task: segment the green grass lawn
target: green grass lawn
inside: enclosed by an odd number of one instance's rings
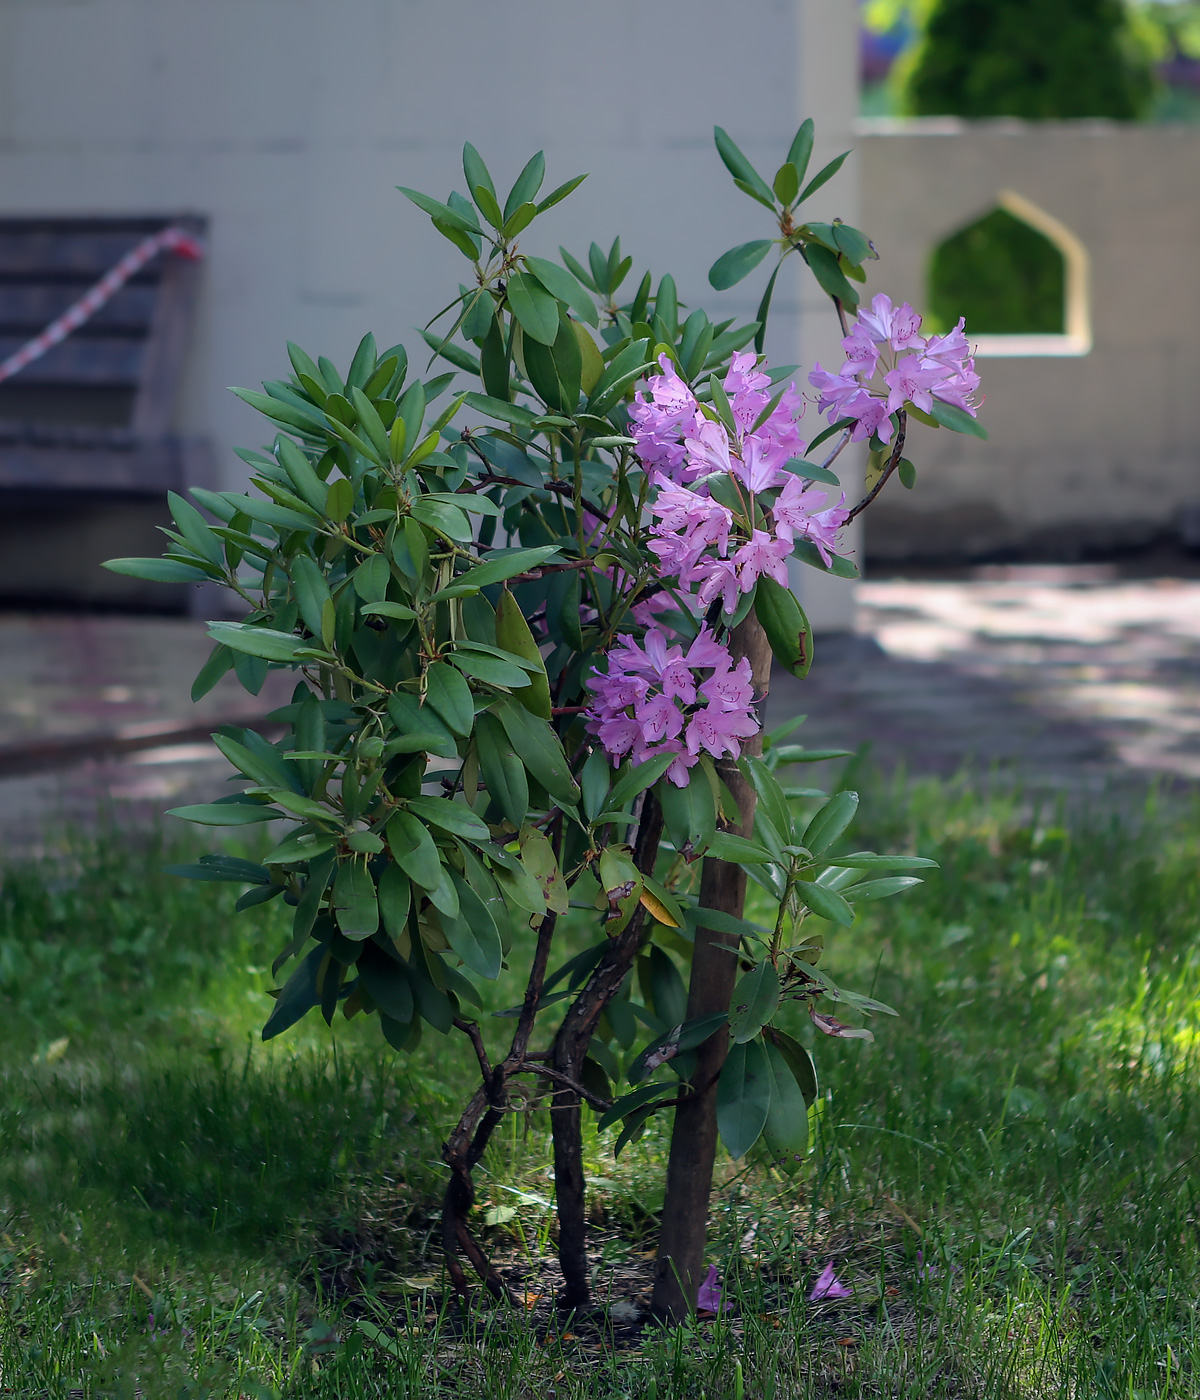
[[[822,1092],[807,1166],[791,1181],[756,1165],[720,1163],[710,1252],[736,1310],[672,1332],[558,1319],[537,1295],[540,1260],[553,1252],[545,1114],[514,1116],[480,1172],[479,1228],[510,1270],[527,1270],[530,1309],[488,1306],[464,1322],[443,1304],[435,1237],[441,1135],[456,1115],[473,1067],[462,1046],[429,1035],[411,1060],[384,1049],[372,1022],[307,1023],[267,1048],[257,1041],[282,932],[272,905],[234,917],[229,888],[181,882],[158,872],[181,852],[144,838],[79,846],[72,866],[10,868],[0,902],[0,1396],[91,1396],[554,1397],[1043,1396],[1195,1396],[1197,1380],[1200,912],[1200,811],[1176,802],[1112,817],[1105,803],[1070,819],[982,783],[875,786],[850,845],[930,854],[942,863],[921,890],[881,905],[830,944],[830,970],[901,1010],[875,1024],[876,1043],[818,1043]],[[652,1243],[667,1139],[661,1125],[613,1162],[608,1139],[588,1138],[600,1289],[636,1303]],[[809,1304],[811,1281],[830,1259],[852,1298]],[[513,1001],[515,980],[496,989],[497,1006]]]

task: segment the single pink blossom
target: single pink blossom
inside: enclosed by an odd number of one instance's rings
[[[820,1273],[809,1295],[809,1301],[816,1301],[832,1299],[844,1299],[852,1296],[852,1291],[840,1282],[835,1273],[832,1261],[828,1261]]]
[[[779,453],[775,446],[758,435],[748,435],[743,439],[741,459],[734,457],[731,461],[731,471],[752,492],[756,494],[778,484],[780,473]]]
[[[923,351],[924,358],[944,363],[948,368],[957,369],[969,358],[969,347],[965,333],[965,319],[961,317],[956,325],[948,334],[930,336]]]
[[[761,575],[765,574],[785,588],[788,584],[787,558],[791,551],[790,541],[773,537],[765,531],[756,529],[752,533],[751,539],[735,552],[731,561],[737,570],[739,587],[743,593],[749,592]]]
[[[718,1272],[715,1265],[711,1265],[699,1287],[697,1298],[697,1310],[717,1314],[731,1310],[733,1306],[722,1298],[722,1287],[718,1279]]]
[[[851,374],[867,379],[872,377],[879,363],[880,353],[877,342],[873,339],[867,327],[860,321],[856,321],[852,330],[840,343],[847,354],[842,373],[847,376]]]
[[[824,413],[831,408],[837,409],[837,417],[846,416],[843,405],[850,399],[864,392],[862,385],[852,374],[834,374],[825,370],[817,360],[808,377],[810,385],[819,391],[818,411]]]
[[[729,439],[725,427],[721,424],[702,417],[694,432],[685,438],[688,468],[691,474],[698,476],[714,473],[729,474],[732,470]]]
[[[921,318],[907,302],[896,308],[887,294],[880,293],[873,298],[870,309],[860,308],[856,321],[877,344],[887,343],[897,352],[908,349],[923,349],[926,341],[920,335]]]
[[[757,719],[750,710],[739,712],[726,710],[718,704],[710,703],[706,708],[695,712],[688,726],[685,737],[686,747],[689,753],[697,756],[702,749],[717,757],[727,753],[736,759],[740,754],[740,739],[752,737],[760,729]]]
[[[723,560],[712,560],[696,567],[689,582],[700,582],[697,598],[701,608],[706,609],[716,597],[721,596],[723,610],[731,615],[736,609],[740,593],[738,573],[730,561]]]
[[[929,413],[932,407],[931,389],[946,378],[944,367],[938,364],[925,364],[915,354],[901,358],[893,370],[884,375],[884,382],[888,385],[890,392],[886,402],[886,410],[890,415],[909,401],[924,412]]]

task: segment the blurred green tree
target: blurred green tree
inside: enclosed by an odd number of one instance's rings
[[[1126,7],[1118,0],[935,0],[907,81],[906,106],[916,115],[954,115],[972,118],[1007,116],[1038,120],[1095,117],[1130,120],[1147,113],[1155,91],[1148,53],[1134,36]]]

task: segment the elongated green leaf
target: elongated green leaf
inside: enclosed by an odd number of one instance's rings
[[[775,858],[770,851],[757,843],[733,833],[717,832],[709,841],[708,854],[718,859],[735,864],[760,864],[773,862]]]
[[[606,810],[619,811],[636,796],[659,780],[678,756],[672,753],[657,755],[639,764],[629,767],[613,786],[605,802]]]
[[[354,941],[371,937],[379,927],[379,912],[375,885],[364,859],[352,858],[339,863],[333,887],[333,908],[339,929],[344,936]]]
[[[473,191],[477,186],[483,186],[494,198],[496,193],[495,186],[487,166],[474,146],[469,142],[464,144],[462,159],[463,170],[468,189]]]
[[[764,1144],[774,1164],[789,1175],[795,1174],[802,1164],[807,1145],[808,1127],[808,1107],[800,1087],[785,1056],[777,1046],[769,1042],[764,1046],[771,1091],[771,1102],[763,1132]]]
[[[454,732],[464,736],[469,735],[473,729],[475,710],[469,685],[460,672],[444,662],[435,662],[426,673],[427,694],[426,701]]]
[[[733,1044],[742,1044],[755,1038],[765,1023],[771,1019],[779,1005],[780,987],[778,974],[769,960],[764,959],[739,980],[733,994],[729,1015],[730,1036]]]
[[[843,856],[828,859],[828,865],[867,870],[880,868],[889,869],[904,869],[937,868],[937,862],[927,858],[911,856],[892,856],[867,852],[858,852]]]
[[[488,794],[516,829],[523,825],[528,809],[529,798],[526,771],[504,727],[495,715],[487,712],[479,715],[476,722],[476,739],[481,773]]]
[[[736,1159],[743,1157],[759,1138],[765,1126],[771,1103],[771,1074],[763,1045],[756,1039],[743,1044],[733,1044],[722,1069],[717,1088],[717,1124],[721,1139],[732,1157]]]
[[[521,171],[508,194],[503,211],[506,219],[522,204],[535,199],[544,180],[545,168],[544,154],[540,151],[533,155]]]
[[[559,329],[558,303],[533,275],[528,273],[512,273],[507,284],[506,299],[509,307],[523,330],[531,339],[547,346],[553,345]]]
[[[358,966],[363,985],[378,1009],[392,1020],[406,1024],[412,1021],[415,1009],[412,987],[406,969],[393,958],[373,950],[361,959]]]
[[[886,898],[923,883],[919,877],[905,876],[892,876],[862,882],[851,887],[847,892],[847,899],[855,903]]]
[[[738,147],[721,127],[717,126],[714,130],[714,138],[720,157],[735,180],[743,182],[757,197],[769,207],[774,208],[773,193]]]
[[[427,890],[436,889],[440,881],[442,868],[440,853],[430,834],[421,821],[411,812],[402,810],[395,813],[387,824],[386,831],[388,845],[395,861],[414,883]]]
[[[836,157],[820,170],[816,176],[806,185],[799,197],[797,203],[802,203],[838,173],[850,153],[847,151]]]
[[[806,615],[792,592],[769,577],[764,576],[759,578],[754,601],[755,613],[765,632],[776,660],[790,673],[801,678],[807,675],[813,656],[811,632]]]
[[[859,795],[852,791],[844,791],[834,795],[810,819],[800,843],[815,855],[819,855],[837,840],[853,821],[859,804]]]
[[[593,299],[571,272],[543,258],[527,255],[522,258],[527,268],[549,293],[569,306],[582,319],[594,327],[600,323]]]
[[[851,308],[858,306],[858,294],[839,267],[836,255],[819,244],[808,244],[805,250],[805,258],[817,282],[827,294]]]
[[[174,816],[194,823],[219,827],[230,827],[254,824],[281,818],[284,814],[273,808],[255,803],[212,803],[208,804],[194,804],[168,810],[166,815]]]
[[[120,558],[104,561],[103,568],[115,573],[156,582],[173,583],[206,581],[211,577],[204,569],[171,559],[149,558]]]
[[[273,661],[286,662],[294,660],[297,652],[312,647],[311,641],[292,634],[246,624],[218,620],[208,623],[208,634],[213,640],[226,646],[235,651]]]
[[[489,980],[494,980],[501,970],[503,955],[501,939],[493,917],[472,886],[455,871],[451,876],[460,900],[460,912],[457,918],[442,917],[443,928],[452,949],[472,971]]]
[[[549,723],[532,714],[516,701],[506,700],[496,706],[496,712],[517,753],[527,769],[552,798],[569,807],[574,807],[580,799],[579,787],[571,774],[570,767],[558,736]]]
[[[931,416],[941,425],[953,431],[987,440],[988,436],[987,430],[973,417],[959,407],[934,398],[932,402]]]
[[[482,234],[477,222],[465,214],[457,212],[448,205],[412,189],[405,187],[396,187],[402,194],[437,221],[456,229],[475,234]]]
[[[468,675],[495,687],[510,689],[523,687],[528,684],[528,674],[521,668],[488,652],[460,646],[447,657],[451,664]]]
[[[465,804],[445,798],[418,796],[407,800],[408,809],[426,823],[436,825],[441,829],[475,842],[490,842],[490,831],[484,822]]]
[[[561,554],[558,546],[540,546],[532,548],[514,549],[496,553],[483,563],[472,568],[454,579],[455,586],[470,586],[478,589],[507,580],[517,575],[531,570]]]
[[[709,283],[717,290],[723,290],[733,286],[745,278],[766,257],[772,246],[771,241],[763,239],[749,242],[729,250],[716,260],[708,274]]]
[[[830,920],[844,927],[848,927],[854,922],[854,911],[842,896],[820,884],[801,881],[796,888],[796,893],[801,902],[816,915]]]
[[[586,173],[572,178],[557,187],[537,204],[537,213],[542,213],[563,200],[588,177]]]
[[[292,974],[279,993],[273,1009],[262,1030],[262,1040],[267,1041],[287,1030],[319,1003],[318,976],[323,963],[329,956],[324,946],[318,946],[310,952]]]

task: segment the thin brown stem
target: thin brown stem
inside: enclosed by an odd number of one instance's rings
[[[898,423],[895,442],[887,463],[878,480],[864,498],[848,513],[847,522],[854,519],[874,501],[900,462],[906,436],[907,414],[902,408],[898,413]]]

